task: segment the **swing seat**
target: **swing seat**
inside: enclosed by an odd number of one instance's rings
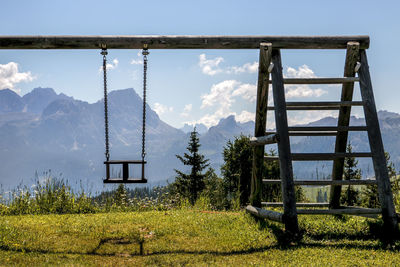
[[[103,180],[103,183],[147,183],[147,179],[144,177],[144,173],[145,165],[148,162],[141,160],[108,160],[110,161],[105,161],[104,163],[106,167],[106,179]],[[135,165],[141,165],[142,169],[141,170],[141,178],[135,178],[129,177],[129,166],[130,164]],[[111,177],[110,170],[110,165],[122,165],[122,173],[122,177]]]

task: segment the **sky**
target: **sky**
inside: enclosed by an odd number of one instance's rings
[[[208,35],[369,35],[371,39],[370,47],[367,51],[376,100],[377,108],[400,113],[399,67],[400,57],[397,47],[400,42],[399,1],[310,1],[236,1],[232,0],[208,1],[91,1],[1,0],[0,35]],[[239,122],[254,120],[258,59],[258,50],[154,50],[150,49],[148,72],[148,103],[164,121],[177,128],[186,124],[202,123],[209,127],[217,124],[220,119],[234,114]],[[93,104],[102,98],[101,51],[93,50],[0,50],[0,90],[9,88],[22,96],[37,87],[51,87],[56,91]],[[282,50],[282,57],[285,77],[339,77],[343,76],[345,50]],[[109,90],[133,88],[141,95],[143,67],[140,50],[109,50]],[[287,86],[285,95],[289,101],[323,100],[337,102],[340,98],[340,86]],[[289,124],[309,122],[327,116],[337,116],[336,112],[289,112]],[[363,111],[354,107],[354,115],[361,116]],[[273,119],[268,119],[269,126],[273,128]],[[356,89],[356,99],[360,95]]]

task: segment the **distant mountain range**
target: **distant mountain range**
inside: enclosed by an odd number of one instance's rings
[[[92,190],[101,189],[104,169],[104,124],[102,100],[92,104],[69,97],[63,94],[56,94],[52,88],[37,88],[22,97],[10,90],[0,90],[0,161],[2,162],[0,170],[0,183],[5,187],[13,187],[19,183],[31,184],[36,172],[40,174],[50,169],[55,176],[62,176],[72,184],[79,186],[80,182]],[[174,179],[174,168],[183,169],[181,163],[176,159],[175,154],[184,154],[193,126],[185,125],[182,129],[177,129],[161,121],[158,115],[148,106],[146,143],[148,165],[146,171],[151,184],[163,184]],[[110,92],[109,99],[111,158],[116,159],[139,159],[141,152],[141,110],[142,100],[132,88]],[[241,134],[252,135],[254,131],[254,122],[238,123],[233,115],[223,119],[215,126],[208,129],[203,125],[196,125],[196,129],[200,132],[201,151],[210,161],[212,166],[218,173],[222,162],[222,152],[226,142]],[[395,164],[400,163],[400,114],[381,111],[379,117],[385,146]],[[334,137],[300,137],[292,140],[292,152],[328,152],[334,150]],[[316,163],[294,163],[295,176],[316,179],[331,174],[330,162]],[[350,134],[350,140],[355,151],[369,151],[366,133],[355,133]],[[370,160],[360,160],[360,165],[364,170],[364,175],[369,176],[373,174],[372,164]],[[310,125],[336,125],[336,118],[328,117],[309,124]],[[363,119],[352,117],[351,125],[361,125],[365,123]]]

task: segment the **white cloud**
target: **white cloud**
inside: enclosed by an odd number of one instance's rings
[[[244,65],[240,66],[234,66],[230,67],[228,71],[226,72],[231,73],[239,74],[242,73],[254,73],[258,72],[258,66],[259,66],[258,62],[255,62],[251,63],[245,63]]]
[[[183,111],[180,115],[183,117],[188,117],[190,112],[192,109],[192,104],[186,104],[184,107]]]
[[[237,113],[232,111],[231,108],[232,105],[235,101],[235,97],[239,97],[239,96],[248,101],[254,101],[255,97],[255,85],[247,84],[242,84],[241,82],[234,80],[226,80],[219,83],[212,85],[209,93],[202,96],[202,102],[201,109],[217,106],[217,109],[213,113],[209,113],[204,116],[199,120],[195,123],[202,123],[209,127],[217,124],[221,118],[224,118],[230,115],[234,115],[237,116]],[[239,117],[238,121],[243,121],[241,122],[253,120],[255,115],[243,110]]]
[[[16,89],[15,88],[15,84],[22,82],[29,82],[33,80],[34,78],[31,73],[32,72],[19,72],[18,67],[18,63],[12,62],[10,62],[6,64],[0,64],[0,90],[8,88],[17,92],[20,90]]]
[[[169,112],[172,112],[173,111],[173,107],[169,107],[165,105],[161,104],[157,102],[155,103],[154,104],[153,110],[159,115]]]
[[[255,119],[255,113],[250,112],[245,110],[244,109],[241,113],[235,116],[237,121],[242,123],[250,121],[254,121]]]
[[[315,88],[317,89],[312,88],[308,85],[285,85],[286,94],[286,98],[290,98],[313,97],[319,97],[327,93],[327,91],[320,88]],[[284,76],[286,78],[315,78],[318,76],[306,65],[301,65],[297,70],[294,68],[288,67]]]
[[[205,54],[201,54],[200,56],[199,54],[199,65],[202,69],[202,71],[204,74],[212,76],[223,71],[219,66],[220,63],[224,61],[225,60],[221,57],[217,57],[213,59],[207,59]]]
[[[223,57],[217,57],[213,59],[208,59],[206,55],[207,54],[202,54],[200,55],[199,56],[199,65],[201,68],[203,73],[211,76],[215,75],[219,73],[235,74],[248,73],[256,73],[258,70],[258,62],[248,63],[246,63],[241,66],[233,66],[224,68],[220,67],[220,64],[224,61]]]
[[[116,58],[112,60],[112,63],[107,63],[106,65],[106,69],[108,70],[112,70],[118,67],[119,62],[120,61]],[[103,70],[103,66],[102,66],[99,68],[99,72],[102,72]]]
[[[257,88],[255,84],[242,84],[234,91],[233,92],[232,96],[242,96],[242,98],[251,102],[255,102],[257,93]]]

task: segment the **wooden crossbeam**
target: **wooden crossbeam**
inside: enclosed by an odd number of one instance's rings
[[[103,182],[104,183],[111,183],[109,184],[116,183],[147,183],[147,179],[135,178],[122,179],[120,178],[112,178],[108,179],[104,179]]]
[[[337,159],[341,158],[352,157],[372,157],[372,153],[368,152],[358,152],[356,153],[292,153],[291,156],[293,161],[324,161]],[[265,161],[266,160],[279,160],[279,156],[264,156]]]
[[[249,205],[246,207],[246,211],[251,214],[264,219],[267,219],[283,223],[283,214],[279,212],[267,210]]]
[[[289,131],[289,136],[336,136],[337,134],[337,132],[335,131],[311,131],[297,132]],[[266,135],[274,134],[276,132],[266,132]]]
[[[360,78],[354,77],[344,77],[340,78],[284,78],[284,84],[338,84],[351,83],[358,82]]]
[[[277,143],[279,139],[277,134],[269,134],[271,135],[256,137],[251,137],[250,140],[250,145],[255,146],[260,145],[264,145]]]
[[[335,102],[322,101],[318,102],[286,102],[287,110],[338,110],[343,106],[363,106],[363,102],[361,101],[341,101]],[[270,106],[269,105],[268,110],[275,110],[274,106]]]
[[[329,203],[296,203],[296,207],[328,207],[329,205]],[[265,206],[272,207],[283,207],[283,202],[262,202],[261,204]]]
[[[344,214],[350,215],[371,214],[378,214],[382,212],[382,210],[381,209],[363,208],[339,208],[337,209],[297,209],[297,213],[300,214],[315,215],[328,214],[335,215]]]
[[[262,35],[254,36],[235,36],[213,35],[110,35],[84,36],[62,35],[56,36],[52,35],[30,36],[17,35],[13,36],[3,36],[0,36],[0,49],[100,49],[102,44],[106,44],[108,49],[142,49],[144,44],[148,44],[149,49],[260,49],[260,43],[272,43],[274,48],[289,49],[346,49],[347,43],[352,41],[360,43],[360,47],[367,49],[369,46],[369,36],[268,36]]]
[[[294,184],[297,185],[321,186],[336,185],[366,185],[377,184],[377,182],[375,179],[357,180],[353,179],[355,180],[294,180]],[[263,183],[266,184],[281,184],[280,180],[267,179],[263,179]]]
[[[367,127],[365,126],[294,126],[292,127],[288,127],[289,131],[336,131],[340,132],[351,131],[367,131]]]

